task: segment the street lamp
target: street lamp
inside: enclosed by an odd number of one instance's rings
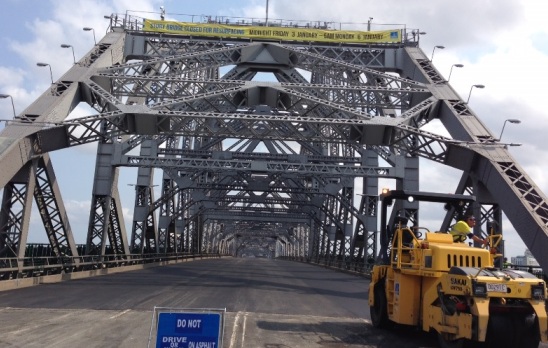
[[[512,124],[517,124],[521,123],[521,120],[517,119],[506,119],[503,124],[503,126],[500,135],[498,139],[498,141],[500,141],[507,122],[514,123]]]
[[[371,23],[373,19],[373,17],[369,17],[369,19],[367,23],[367,31],[371,31]]]
[[[141,193],[147,194],[147,195],[151,193],[154,187],[156,187],[159,185],[147,185],[131,184],[127,184],[128,186],[132,186],[135,188],[136,192],[136,194]],[[138,189],[142,188],[141,189],[141,190]]]
[[[51,66],[50,64],[38,62],[37,65],[37,66],[42,67],[44,67],[48,66],[50,70],[50,76],[52,85],[53,83],[53,78]]]
[[[265,26],[268,26],[269,12],[269,2],[270,1],[266,0],[266,11],[265,16],[266,14],[265,19]]]
[[[65,44],[61,44],[61,47],[64,48],[70,48],[72,49],[73,59],[73,63],[76,64],[75,58],[74,49],[72,45]]]
[[[485,86],[480,84],[475,84],[477,85],[472,85],[470,89],[469,95],[468,96],[466,104],[467,103],[468,105],[468,101],[469,102],[472,91],[473,88],[475,87],[481,89],[485,88]]]
[[[447,82],[449,82],[449,80],[450,80],[453,68],[454,67],[461,68],[465,65],[461,64],[453,64],[451,67],[449,76],[448,77]]]
[[[95,45],[97,44],[96,40],[95,33],[94,29],[90,27],[84,27],[83,30],[86,31],[92,31],[93,33],[94,41]]]
[[[417,29],[413,29],[411,32],[412,37],[413,41],[418,43],[420,41],[420,37],[421,35],[425,35],[427,34],[426,32],[422,32]]]
[[[9,97],[11,100],[13,112],[14,118],[16,117],[15,107],[14,106],[13,97],[11,95],[5,94],[0,94],[0,99],[4,99]]]
[[[446,47],[439,45],[435,46],[434,46],[431,57],[430,61],[432,62],[434,54],[436,48],[440,49],[444,49]]]

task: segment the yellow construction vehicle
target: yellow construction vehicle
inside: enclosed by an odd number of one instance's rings
[[[453,242],[452,236],[446,232],[433,232],[417,226],[407,227],[408,218],[392,215],[391,223],[387,223],[387,209],[397,199],[445,203],[446,209],[461,209],[475,200],[474,196],[416,192],[394,190],[381,193],[381,223],[379,256],[374,266],[369,291],[369,302],[372,322],[375,327],[388,328],[394,323],[415,326],[427,332],[436,332],[441,347],[460,347],[469,342],[476,342],[485,347],[516,347],[523,348],[538,347],[540,341],[547,342],[548,321],[545,303],[546,285],[544,281],[525,271],[494,267],[494,260],[502,255],[497,254],[496,247],[501,241],[501,235],[490,234],[490,248],[479,248],[463,243]]]

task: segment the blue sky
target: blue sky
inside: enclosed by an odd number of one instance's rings
[[[548,2],[541,0],[462,0],[458,1],[344,0],[339,1],[313,0],[269,0],[269,19],[303,20],[337,22],[363,30],[369,17],[373,17],[372,29],[384,29],[394,25],[417,28],[428,33],[421,37],[421,47],[429,57],[435,45],[443,45],[446,49],[436,49],[433,61],[438,70],[447,77],[453,64],[460,63],[465,67],[452,69],[451,85],[466,100],[473,84],[484,84],[486,88],[473,90],[470,105],[487,127],[498,135],[505,119],[519,118],[522,124],[507,124],[503,137],[505,141],[523,143],[521,147],[510,148],[511,153],[544,193],[548,193],[548,181],[544,174],[548,153],[544,144],[545,131],[548,127],[548,112],[543,102],[546,98],[544,83],[548,78],[548,27],[544,18],[548,10]],[[189,18],[181,15],[200,15],[264,18],[266,1],[249,1],[111,0],[3,0],[0,16],[0,93],[13,96],[16,112],[20,113],[50,86],[50,69],[37,67],[36,62],[44,62],[51,65],[54,80],[58,79],[73,63],[71,49],[61,48],[61,44],[72,44],[77,61],[93,47],[93,33],[81,29],[85,27],[93,27],[98,42],[105,33],[108,24],[103,15],[131,13],[142,17],[159,18],[160,6],[165,6],[168,19]],[[58,152],[52,155],[77,244],[84,243],[87,228],[95,154],[94,146],[85,146]],[[443,192],[454,190],[460,174],[453,169],[425,163],[421,169],[421,189]],[[131,224],[132,187],[124,184],[134,182],[131,171],[123,170],[121,189],[126,209],[126,226]],[[523,254],[524,245],[508,222],[505,231],[508,256]],[[9,99],[0,99],[0,118],[12,118],[12,107]],[[29,236],[30,241],[46,242],[45,233],[32,230]],[[38,214],[33,214],[33,220],[39,220]]]

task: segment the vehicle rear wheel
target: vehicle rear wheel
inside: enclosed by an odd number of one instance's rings
[[[536,315],[529,315],[524,317],[522,316],[513,316],[513,325],[516,329],[516,343],[518,347],[525,348],[538,348],[540,341],[540,334],[538,328],[538,319]]]
[[[441,348],[460,348],[464,347],[465,340],[463,339],[452,339],[449,335],[442,333],[438,333],[438,341]]]
[[[387,305],[387,301],[385,289],[385,279],[383,279],[374,285],[374,305],[370,309],[370,314],[372,321],[373,326],[379,328],[387,328],[390,322],[388,318]]]
[[[538,319],[534,314],[524,315],[510,315],[495,315],[490,317],[489,321],[485,347],[489,348],[494,347],[498,348],[507,346],[525,348],[538,348],[540,341],[538,326]]]
[[[512,322],[511,317],[507,316],[497,315],[491,315],[489,319],[485,347],[490,348],[509,346],[513,346],[514,338],[515,334],[514,329],[512,326]]]

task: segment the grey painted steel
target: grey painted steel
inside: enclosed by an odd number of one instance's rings
[[[47,158],[48,152],[99,141],[86,253],[105,255],[107,247],[121,259],[130,252],[222,250],[232,255],[262,248],[285,255],[348,260],[367,258],[374,249],[376,178],[396,178],[398,188],[418,189],[418,156],[464,171],[457,193],[475,194],[479,204],[473,208],[483,221],[493,218],[499,225],[501,208],[544,269],[548,266],[548,256],[542,251],[548,248],[548,200],[497,139],[437,71],[416,42],[360,46],[224,40],[141,32],[131,20],[132,28],[116,25],[93,49],[2,131],[0,140],[0,185],[4,190],[0,223],[0,256],[22,256],[28,232],[31,196],[44,203],[43,193],[34,190],[38,159]],[[131,247],[128,243],[118,190],[118,169],[123,166],[138,166]],[[80,101],[89,104],[98,114],[62,122]],[[451,137],[443,137],[420,129],[435,118],[441,120]],[[152,196],[153,169],[163,170],[161,197]],[[47,213],[53,216],[65,213],[59,191],[54,189],[54,208]],[[356,204],[355,179],[362,179],[364,187],[360,204]],[[258,72],[269,72],[277,81],[252,81]],[[417,207],[412,204],[401,207],[418,223]],[[59,234],[70,244],[71,236],[68,220]],[[379,168],[377,159],[383,159],[389,166]],[[223,76],[220,72],[222,67],[231,67]],[[446,226],[454,218],[449,211]]]

